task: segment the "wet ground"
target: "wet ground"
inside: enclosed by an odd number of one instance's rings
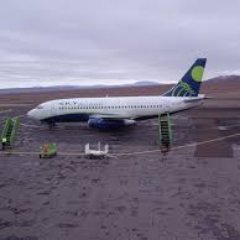
[[[60,124],[52,130],[22,116],[18,137],[13,150],[19,154],[0,154],[0,240],[53,240],[57,239],[112,240],[199,240],[236,240],[240,238],[240,136],[223,139],[221,138],[240,133],[240,109],[237,104],[221,107],[210,104],[173,116],[174,139],[172,150],[165,155],[159,151],[158,130],[157,120],[151,120],[140,122],[135,126],[122,131],[108,132],[100,132],[89,128],[84,124]],[[111,157],[104,159],[88,159],[83,156],[66,155],[73,153],[82,153],[86,143],[96,144],[99,142],[109,144]],[[45,142],[56,142],[61,155],[47,160],[38,158],[39,147]],[[30,107],[22,105],[17,107],[11,106],[12,111],[0,113],[0,122],[8,115],[12,116],[24,114]],[[184,145],[212,140],[217,140],[198,145],[194,144],[188,147],[178,147]],[[153,151],[146,153],[140,153],[145,151]]]

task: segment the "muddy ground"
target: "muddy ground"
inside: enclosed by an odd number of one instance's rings
[[[11,103],[15,105],[1,105],[0,114],[1,125],[6,116],[21,115],[21,124],[13,151],[19,154],[0,152],[0,240],[8,240],[73,240],[77,239],[90,240],[196,240],[236,240],[240,238],[240,136],[222,139],[224,137],[240,133],[240,97],[235,87],[229,91],[209,88],[212,95],[220,99],[207,100],[203,106],[173,116],[174,141],[171,151],[164,155],[159,151],[158,130],[157,120],[140,121],[136,126],[119,131],[109,132],[100,132],[89,128],[84,124],[59,124],[53,131],[29,119],[24,115],[32,106],[45,100],[68,95],[70,98],[78,93],[65,92],[48,94],[42,92],[31,94],[0,95],[1,104]],[[109,144],[111,157],[104,159],[87,159],[83,156],[74,154],[82,153],[86,143],[96,144],[99,142]],[[47,160],[38,158],[39,147],[46,142],[56,142],[60,153],[57,157]],[[198,145],[192,143],[208,141],[214,139],[219,139]],[[100,90],[95,95],[105,95],[104,91]],[[126,89],[119,95],[127,95]],[[113,95],[117,95],[117,90],[112,90]],[[188,148],[180,146],[191,144]],[[83,95],[86,91],[78,94]],[[140,153],[146,151],[152,152]]]

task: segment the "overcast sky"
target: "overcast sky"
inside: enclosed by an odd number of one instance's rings
[[[58,85],[121,84],[142,81],[174,82],[180,79],[183,74],[197,57],[207,57],[208,61],[205,78],[226,74],[240,74],[240,0],[170,0],[164,1],[158,0],[24,0],[0,0],[1,4],[0,13],[0,88],[41,86]]]

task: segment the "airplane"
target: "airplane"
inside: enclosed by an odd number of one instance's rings
[[[41,104],[27,113],[28,116],[33,119],[39,120],[43,123],[47,123],[51,128],[58,122],[87,122],[89,127],[103,130],[120,128],[125,126],[134,125],[139,120],[143,120],[157,117],[162,114],[179,112],[200,105],[205,97],[205,96],[199,93],[207,58],[198,58],[177,84],[168,91],[159,96],[140,96],[118,97],[84,98],[60,99],[48,101]]]

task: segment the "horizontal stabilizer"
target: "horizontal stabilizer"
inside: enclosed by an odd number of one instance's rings
[[[196,102],[203,100],[203,98],[195,98],[193,99],[185,99],[184,101],[185,103]]]

